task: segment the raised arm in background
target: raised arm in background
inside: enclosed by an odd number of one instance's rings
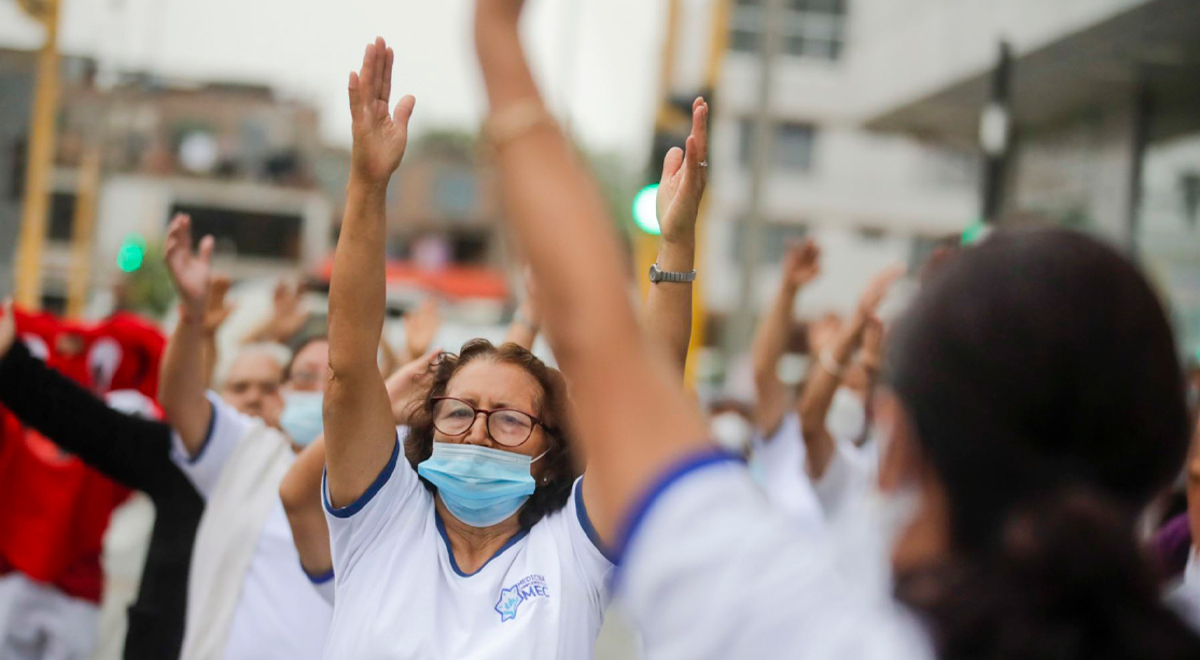
[[[295,336],[303,327],[311,315],[303,303],[303,287],[301,283],[281,279],[276,285],[273,294],[272,314],[243,337],[242,343],[247,344],[267,342],[290,346]]]
[[[536,294],[536,287],[530,270],[526,268],[523,276],[525,291],[525,295],[514,314],[503,343],[510,343],[518,345],[531,351],[541,327],[542,317]]]
[[[226,296],[232,281],[224,275],[216,274],[212,276],[204,313],[203,324],[204,338],[206,386],[210,388],[214,386],[215,370],[219,360],[216,335],[222,325],[233,310],[233,305],[226,302]]]
[[[325,440],[323,435],[301,452],[281,483],[280,495],[293,535],[303,568],[312,577],[327,575],[333,569],[328,528],[321,500],[321,480],[326,460]],[[395,425],[407,425],[424,384],[431,372],[431,365],[440,353],[435,351],[425,355],[397,370],[385,383]]]
[[[677,147],[670,149],[665,158],[657,199],[657,215],[661,223],[661,235],[656,263],[662,271],[690,273],[695,268],[696,225],[707,180],[707,136],[708,106],[703,98],[697,98],[692,105],[692,128],[683,151]],[[693,283],[660,282],[651,284],[643,308],[642,319],[645,330],[651,341],[661,345],[681,375],[685,369],[691,337]]]
[[[405,354],[400,356],[402,361],[398,367],[409,363],[420,358],[428,352],[442,324],[441,313],[441,308],[438,300],[432,297],[427,297],[416,308],[404,316]]]
[[[491,109],[487,134],[496,155],[506,218],[530,264],[546,316],[546,333],[555,356],[572,385],[579,441],[588,461],[583,488],[589,514],[602,539],[613,540],[620,520],[660,473],[681,458],[706,446],[707,430],[698,411],[685,397],[678,384],[677,365],[669,365],[645,342],[627,292],[616,228],[595,185],[545,107],[530,72],[517,31],[524,0],[476,0],[475,39]]]
[[[773,302],[757,329],[752,344],[753,371],[756,388],[755,420],[759,431],[766,437],[771,437],[778,428],[790,404],[786,399],[786,389],[778,376],[778,362],[784,353],[792,325],[795,301],[800,290],[820,274],[820,250],[814,241],[809,240],[789,246],[783,261],[780,284]]]
[[[158,398],[169,423],[180,436],[189,453],[195,457],[202,447],[212,415],[211,407],[205,396],[207,381],[204,321],[205,307],[211,281],[211,260],[215,240],[207,235],[200,241],[198,254],[193,254],[189,215],[179,214],[171,220],[164,246],[164,257],[171,278],[180,299],[180,318],[164,352],[161,369]]]
[[[384,381],[376,362],[376,351],[380,340],[385,311],[385,206],[388,182],[403,158],[407,140],[407,126],[416,101],[412,96],[402,97],[391,114],[389,102],[394,54],[380,37],[367,47],[360,72],[350,74],[348,89],[352,119],[353,145],[346,208],[336,250],[329,297],[329,353],[331,378],[324,397],[324,422],[329,495],[333,506],[345,506],[361,497],[387,463],[394,448],[395,429]]]
[[[836,450],[833,438],[826,426],[826,416],[850,360],[862,345],[869,324],[879,324],[876,314],[878,307],[896,280],[903,275],[904,269],[898,266],[886,269],[872,278],[860,299],[857,309],[840,336],[830,349],[819,354],[811,371],[798,405],[803,437],[807,450],[807,466],[811,479],[816,480],[821,478]]]

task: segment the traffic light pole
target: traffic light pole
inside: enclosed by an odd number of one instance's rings
[[[19,237],[16,265],[16,302],[27,309],[39,309],[41,301],[41,258],[45,237],[45,227],[49,203],[49,180],[53,164],[58,98],[59,56],[57,47],[59,0],[25,0],[19,4],[31,15],[38,19],[45,27],[44,43],[38,54],[36,88],[31,117],[30,138],[28,142],[26,176],[23,200],[23,211]]]
[[[781,35],[778,28],[783,14],[783,0],[764,0],[763,34],[760,46],[760,76],[753,135],[754,145],[751,169],[748,212],[741,224],[742,239],[739,257],[740,287],[737,309],[725,335],[724,349],[726,365],[732,364],[733,358],[750,346],[755,323],[754,287],[760,259],[760,248],[765,217],[764,195],[772,161],[772,140],[773,124],[771,112],[773,74],[781,47]]]

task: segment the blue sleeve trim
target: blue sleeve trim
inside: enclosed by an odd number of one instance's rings
[[[625,520],[625,524],[619,528],[616,546],[613,549],[613,563],[619,567],[624,561],[626,553],[633,538],[640,529],[642,523],[651,508],[668,489],[682,478],[704,468],[729,463],[745,463],[741,457],[723,450],[710,448],[698,453],[693,454],[681,460],[661,474],[633,506]]]
[[[328,495],[327,474],[323,476],[322,499],[329,514],[339,518],[349,518],[366,506],[371,500],[386,483],[395,470],[400,451],[400,442],[397,436],[391,457],[374,481],[357,500],[343,508],[335,508],[331,503]]]
[[[315,585],[321,585],[327,583],[334,578],[334,571],[332,568],[324,574],[314,576],[301,566],[302,570],[311,582]]]
[[[608,561],[615,564],[615,556],[607,550],[599,535],[591,521],[586,509],[582,491],[582,486],[583,476],[575,483],[575,506],[577,517],[581,526],[587,537],[600,554],[605,557]]]
[[[200,461],[205,451],[209,445],[216,425],[217,415],[217,407],[210,401],[208,401],[210,409],[210,417],[204,439],[199,449],[194,456],[187,457],[186,460],[189,465],[193,465]]]

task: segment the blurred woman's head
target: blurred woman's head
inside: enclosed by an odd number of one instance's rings
[[[519,522],[523,528],[529,528],[544,516],[560,509],[566,504],[573,481],[580,474],[573,455],[569,431],[567,387],[561,373],[549,367],[527,350],[514,344],[496,346],[479,338],[465,344],[458,355],[444,355],[435,365],[427,395],[422,397],[414,414],[406,450],[407,458],[415,468],[433,456],[435,445],[468,445],[506,452],[533,460],[529,470],[537,486],[520,511]],[[436,487],[426,479],[425,485],[436,492]]]
[[[908,594],[933,617],[935,632],[948,655],[970,654],[969,644],[982,644],[988,658],[1003,651],[1037,657],[1050,648],[1078,658],[1080,649],[1117,634],[1093,629],[1087,642],[1073,637],[1084,623],[1130,621],[1158,612],[1156,582],[1144,571],[1133,541],[1133,521],[1154,494],[1179,473],[1189,436],[1181,372],[1169,323],[1154,291],[1131,263],[1096,240],[1061,229],[999,233],[951,259],[929,281],[891,337],[888,353],[889,394],[881,406],[879,422],[887,437],[880,484],[885,490],[907,487],[921,492],[919,512],[897,545],[893,559],[899,575],[938,573],[939,579],[923,595]],[[989,624],[1003,638],[979,639]]]

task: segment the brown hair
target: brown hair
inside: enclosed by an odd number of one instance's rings
[[[458,355],[444,354],[434,366],[429,389],[416,404],[405,449],[406,458],[414,469],[431,456],[434,442],[433,399],[445,395],[449,381],[464,366],[476,360],[486,360],[520,367],[537,381],[541,391],[535,399],[535,414],[543,424],[549,450],[541,461],[545,471],[534,492],[521,510],[518,521],[523,529],[529,529],[546,515],[558,511],[566,505],[572,485],[580,473],[575,462],[568,421],[569,401],[565,379],[559,371],[548,366],[526,349],[511,342],[498,347],[484,339],[475,339],[465,343]],[[421,480],[431,492],[436,492],[436,487],[425,479]]]

